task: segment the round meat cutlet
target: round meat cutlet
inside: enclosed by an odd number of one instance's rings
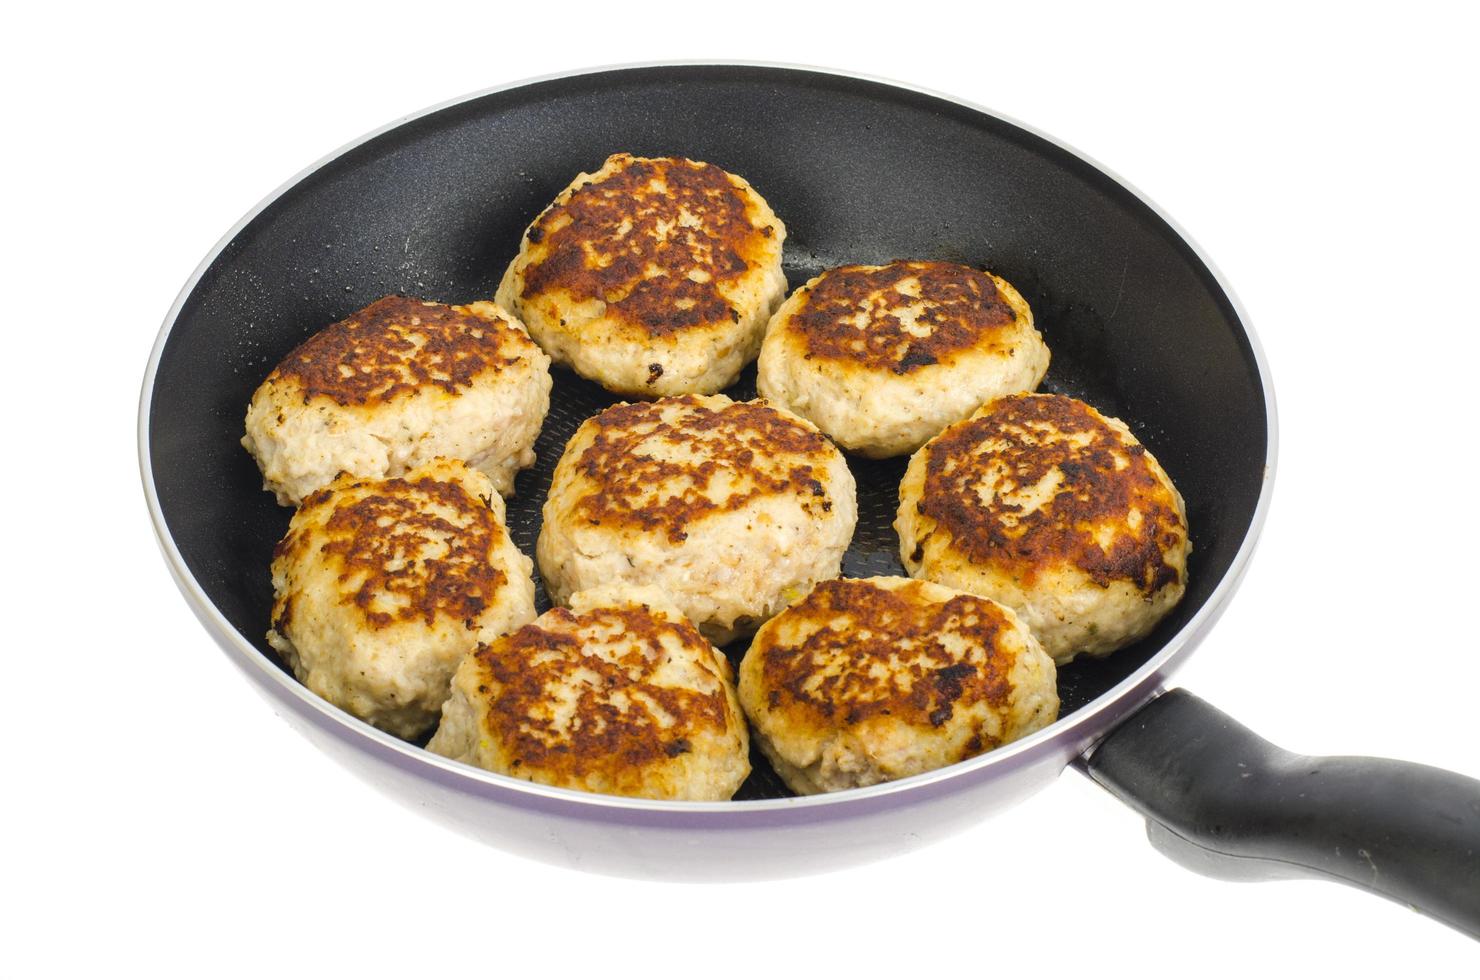
[[[996,599],[1014,609],[1061,666],[1078,654],[1105,655],[1145,636],[1184,594],[1190,544],[1183,500],[1161,466],[1122,423],[1071,397],[1044,394],[1007,396],[987,404],[971,419],[951,426],[913,455],[902,483],[896,524],[904,564],[910,574]]]
[[[644,403],[619,403],[581,424],[555,468],[537,547],[537,560],[552,600],[560,604],[576,592],[611,581],[658,587],[711,641],[721,645],[750,630],[821,580],[836,576],[856,523],[855,483],[840,452],[809,423],[761,401],[735,402],[724,396],[687,396]]]
[[[489,476],[499,494],[512,494],[515,472],[534,463],[533,447],[549,406],[549,361],[514,316],[489,302],[454,306],[389,295],[311,336],[283,359],[254,393],[247,412],[243,445],[257,460],[267,488],[285,505],[295,505],[343,472],[364,477],[394,477],[437,456],[460,459]]]
[[[928,582],[895,577],[828,580],[760,628],[740,667],[740,700],[754,728],[756,742],[791,790],[809,794],[866,786],[922,773],[970,758],[1043,728],[1056,719],[1059,706],[1054,663],[1013,611],[989,599]]]
[[[786,228],[747,181],[714,165],[678,158],[638,158],[621,152],[608,158],[598,172],[579,175],[527,229],[519,251],[499,285],[497,301],[523,318],[535,340],[559,363],[621,395],[644,398],[691,393],[714,393],[732,383],[758,350],[767,320],[786,292],[781,260]]]
[[[345,475],[308,497],[294,515],[271,563],[275,601],[267,640],[308,688],[346,711],[394,735],[413,739],[435,723],[457,663],[475,646],[531,621],[535,616],[532,562],[514,546],[504,526],[504,504],[485,475],[454,460],[436,459],[392,479],[366,479]]]
[[[771,319],[760,354],[757,384],[762,396],[810,420],[845,449],[878,459],[912,452],[951,423],[965,419],[993,397],[1036,388],[1051,359],[1024,298],[1001,277],[958,264],[928,261],[900,261],[881,266],[855,265],[828,270],[793,293]]]
[[[570,609],[554,608],[527,627],[478,647],[459,666],[437,731],[428,746],[431,751],[499,773],[549,785],[633,797],[711,801],[729,799],[749,775],[747,729],[735,695],[730,664],[659,592],[618,585],[577,594]]]

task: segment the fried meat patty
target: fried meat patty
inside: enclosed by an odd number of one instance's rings
[[[488,475],[499,494],[512,494],[515,473],[534,464],[533,446],[549,407],[549,358],[536,346],[515,317],[491,303],[451,306],[399,296],[387,296],[310,337],[286,356],[255,392],[248,408],[242,445],[257,459],[267,488],[285,505],[295,505],[343,472],[365,477],[394,477],[437,456],[461,459]]]
[[[616,393],[639,398],[718,391],[732,383],[758,351],[767,320],[786,293],[781,258],[786,229],[761,196],[745,180],[714,165],[680,158],[641,158],[619,152],[594,173],[580,175],[531,224],[497,291],[497,301],[523,318],[534,338],[555,360]]]
[[[1061,666],[1078,654],[1105,655],[1145,636],[1184,594],[1190,544],[1184,502],[1165,471],[1123,423],[1065,395],[1010,395],[986,404],[972,419],[951,426],[913,455],[901,485],[897,520],[902,560],[911,575],[990,597],[1014,609]]]
[[[1012,611],[989,599],[924,581],[893,577],[827,580],[760,628],[741,665],[739,691],[757,743],[791,790],[807,794],[859,787],[918,774],[970,758],[1047,726],[1058,716],[1055,664]]]
[[[574,595],[570,609],[555,608],[516,632],[481,645],[460,664],[438,729],[428,746],[431,751],[499,773],[549,785],[624,796],[686,800],[728,800],[749,774],[747,729],[736,698],[729,662],[658,592],[619,584]]]
[[[723,644],[750,630],[819,581],[837,575],[857,519],[855,483],[840,452],[808,422],[761,401],[735,402],[725,396],[690,396],[615,405],[586,421],[572,437],[556,467],[543,515],[536,559],[552,600],[562,604],[573,593],[612,581],[658,587],[712,642]]]
[[[275,598],[268,641],[307,687],[344,710],[394,735],[412,739],[435,724],[458,661],[480,641],[486,642],[535,618],[532,564],[513,544],[504,526],[504,505],[487,476],[454,460],[436,459],[394,478],[378,479],[343,476],[308,497],[292,518],[288,532],[276,548],[271,571]]]
[[[908,454],[953,422],[966,418],[990,398],[1035,388],[1048,368],[1049,352],[1036,328],[1027,302],[1007,281],[987,272],[948,262],[900,261],[881,266],[853,265],[828,270],[793,293],[770,320],[760,354],[757,388],[766,399],[812,421],[843,448],[876,458]]]

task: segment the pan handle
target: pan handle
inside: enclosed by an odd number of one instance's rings
[[[1150,841],[1172,859],[1200,873],[1231,880],[1307,877],[1339,880],[1411,906],[1475,938],[1480,938],[1480,781],[1431,767],[1381,758],[1302,756],[1267,742],[1199,698],[1183,690],[1172,690],[1153,700],[1101,741],[1083,765],[1090,777],[1146,817]]]

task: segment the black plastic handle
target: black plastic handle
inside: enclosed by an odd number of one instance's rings
[[[1480,939],[1480,781],[1428,766],[1377,758],[1301,756],[1272,745],[1196,696],[1176,689],[1150,702],[1100,743],[1084,765],[1090,777],[1147,817],[1148,836],[1163,853],[1198,872],[1230,880],[1257,880],[1275,877],[1312,877],[1339,880],[1405,904]]]

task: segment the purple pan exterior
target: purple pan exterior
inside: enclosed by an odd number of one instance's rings
[[[1267,362],[1252,330],[1248,337],[1259,371],[1268,420],[1267,449],[1258,504],[1235,558],[1209,598],[1188,623],[1134,673],[1094,701],[1026,739],[938,771],[872,787],[812,797],[709,803],[632,800],[551,788],[490,773],[434,755],[377,730],[313,695],[283,672],[228,623],[191,574],[168,531],[153,480],[148,436],[151,398],[161,353],[182,305],[212,261],[251,219],[306,175],[381,132],[452,104],[565,74],[517,82],[456,99],[376,131],[321,160],[265,199],[220,241],[188,281],[163,324],[144,376],[138,422],[141,475],[152,520],[166,561],[183,595],[211,636],[279,714],[311,742],[399,802],[474,839],[540,861],[599,873],[677,880],[742,880],[805,874],[890,856],[948,835],[1032,794],[1085,754],[1121,720],[1162,691],[1171,675],[1213,626],[1236,589],[1250,559],[1269,506],[1277,447],[1275,402]],[[1038,135],[1086,161],[1140,198],[1176,231],[1210,271],[1246,325],[1250,321],[1224,278],[1186,234],[1145,196],[1088,157],[1033,128],[951,96],[877,78],[869,80],[946,99]],[[866,76],[807,67],[811,70],[861,79]]]

